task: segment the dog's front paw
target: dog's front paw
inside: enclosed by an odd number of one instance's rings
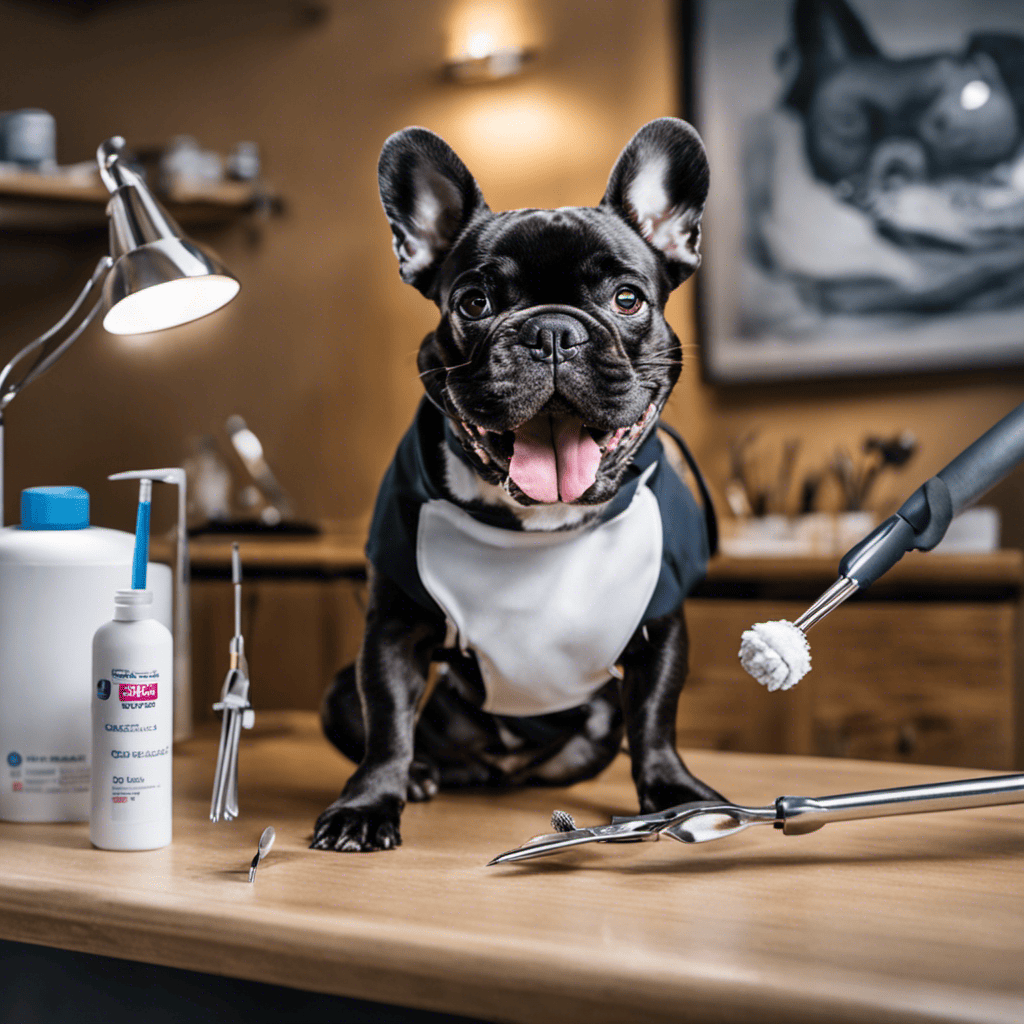
[[[721,794],[695,777],[691,776],[685,781],[678,780],[670,781],[656,781],[649,783],[638,791],[641,813],[651,813],[695,801],[717,801],[728,802]]]
[[[328,807],[319,817],[314,827],[314,835],[310,848],[346,852],[367,852],[390,849],[401,845],[399,824],[402,802],[393,798],[383,798],[372,805],[350,806],[339,800]]]

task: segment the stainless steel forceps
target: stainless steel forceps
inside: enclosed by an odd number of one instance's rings
[[[782,796],[766,807],[745,807],[722,801],[697,801],[649,814],[612,818],[611,824],[578,829],[570,815],[557,810],[552,817],[553,833],[535,836],[519,847],[495,857],[487,866],[550,855],[580,845],[593,842],[621,843],[657,840],[662,834],[683,843],[700,843],[729,836],[756,824],[769,824],[789,835],[807,834],[830,822],[1018,803],[1024,803],[1024,773],[818,797]]]
[[[213,705],[213,710],[222,712],[222,724],[210,813],[211,822],[235,819],[238,815],[238,754],[241,728],[253,728],[254,714],[249,698],[250,681],[241,628],[241,567],[239,546],[236,542],[232,547],[232,579],[234,586],[234,602],[235,632],[229,646],[230,659],[229,668],[222,690],[221,700]]]

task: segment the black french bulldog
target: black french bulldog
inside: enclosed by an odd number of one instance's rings
[[[897,58],[885,56],[846,0],[797,0],[792,11],[796,70],[784,102],[803,117],[807,155],[817,177],[840,188],[857,205],[870,206],[873,195],[907,183],[981,172],[1015,155],[1024,139],[1024,38],[992,31],[971,36],[961,51]]]
[[[619,157],[599,207],[491,212],[471,174],[443,140],[423,128],[408,128],[387,139],[379,163],[380,189],[403,279],[438,304],[442,321],[420,346],[419,369],[427,395],[380,488],[367,550],[370,564],[366,632],[357,662],[339,673],[325,696],[322,715],[326,736],[359,765],[336,801],[316,821],[312,848],[350,851],[388,849],[400,844],[399,819],[406,800],[429,800],[442,785],[568,784],[597,774],[616,756],[626,733],[642,811],[720,796],[688,772],[675,747],[675,714],[688,663],[682,599],[705,570],[712,528],[669,463],[654,426],[681,370],[681,345],[662,315],[667,298],[699,265],[700,222],[708,188],[708,166],[701,139],[686,122],[665,117],[642,128]],[[430,663],[442,663],[428,694]]]

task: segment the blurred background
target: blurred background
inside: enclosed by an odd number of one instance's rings
[[[437,324],[435,307],[400,282],[376,188],[376,161],[385,137],[408,124],[424,125],[446,138],[476,176],[492,209],[596,204],[621,147],[650,118],[688,113],[715,138],[705,260],[720,282],[739,277],[740,264],[715,235],[715,219],[748,202],[733,166],[715,163],[730,141],[701,119],[701,87],[710,80],[707,6],[660,0],[326,0],[322,2],[189,0],[2,0],[0,111],[43,110],[53,116],[59,168],[90,161],[100,140],[123,134],[192,236],[212,246],[243,284],[240,298],[206,320],[149,337],[114,337],[95,324],[54,370],[20,396],[7,412],[5,522],[17,522],[20,489],[41,484],[79,484],[92,494],[94,523],[131,530],[135,491],[105,481],[111,471],[183,463],[205,434],[230,454],[224,423],[239,414],[256,435],[299,520],[331,529],[368,515],[379,480],[422,395],[414,362],[420,339]],[[665,415],[684,434],[707,475],[724,521],[726,559],[691,611],[695,669],[681,738],[723,747],[899,757],[1000,767],[1018,759],[1017,645],[1023,475],[1016,472],[986,500],[999,513],[1001,534],[949,555],[940,574],[896,580],[863,621],[852,610],[821,660],[844,673],[832,696],[778,698],[770,709],[734,663],[740,628],[815,596],[865,519],[801,528],[797,513],[885,515],[992,423],[1024,400],[1024,368],[1013,364],[871,371],[870,359],[853,375],[799,374],[728,380],[701,365],[716,326],[702,316],[712,305],[692,280],[673,296],[666,315],[683,342],[686,366]],[[0,189],[0,362],[53,323],[69,305],[107,244],[101,201],[73,196],[73,174],[51,188],[19,185],[26,168],[7,162]],[[358,600],[317,611],[316,622],[349,615],[343,635],[325,624],[330,646],[290,691],[297,704],[313,707],[327,675],[358,643]],[[963,733],[959,682],[979,696],[978,722]],[[168,495],[154,506],[155,531],[171,527],[174,503]],[[888,664],[910,686],[900,699],[877,674]],[[477,80],[490,54],[510,52],[512,62]],[[196,594],[197,688],[205,606]],[[742,23],[740,5],[720,3],[718,17]],[[937,666],[950,677],[945,691],[923,678]],[[288,595],[266,597],[289,622]],[[895,600],[912,609],[893,626]],[[210,628],[219,652],[229,633]],[[241,514],[235,480],[230,514]],[[928,634],[910,650],[908,633]]]

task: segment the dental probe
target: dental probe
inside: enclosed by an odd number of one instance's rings
[[[797,683],[810,669],[810,649],[805,632],[859,590],[867,588],[897,563],[910,550],[930,551],[944,536],[954,516],[973,503],[1024,460],[1024,404],[1019,405],[910,496],[898,511],[842,556],[837,581],[795,622],[784,620],[758,623],[743,633],[739,656],[745,670],[770,690],[787,689]]]
[[[242,575],[239,546],[236,542],[232,547],[232,579],[234,587],[234,603],[235,631],[229,646],[229,668],[223,687],[220,701],[213,705],[213,710],[222,712],[222,726],[211,801],[210,820],[215,823],[221,820],[232,820],[238,817],[238,755],[241,730],[253,728],[254,712],[249,698],[250,680],[241,627],[241,585]]]

